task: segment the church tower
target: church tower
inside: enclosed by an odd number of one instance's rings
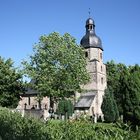
[[[82,47],[83,47],[85,52],[85,56],[87,60],[87,69],[90,74],[91,80],[87,85],[84,85],[84,89],[90,90],[94,90],[98,92],[101,92],[102,95],[104,95],[104,91],[106,87],[106,67],[104,63],[103,62],[103,49],[101,39],[96,35],[95,31],[95,27],[94,20],[90,18],[86,20],[86,33],[84,37],[82,38],[80,43]]]
[[[89,72],[90,76],[90,82],[87,84],[82,86],[82,88],[85,92],[81,96],[79,100],[76,105],[77,108],[80,109],[90,104],[88,111],[90,115],[94,116],[94,121],[97,122],[97,120],[100,116],[101,117],[103,118],[103,114],[101,108],[101,107],[103,100],[104,92],[106,88],[107,84],[106,79],[106,67],[104,63],[103,62],[103,49],[101,39],[96,35],[95,30],[95,24],[93,19],[92,18],[88,18],[86,22],[85,29],[86,27],[86,33],[81,40],[80,45],[81,43],[81,47],[83,47],[85,55],[87,62],[87,71]],[[93,99],[92,100],[92,101],[89,100]],[[90,103],[87,102],[91,101],[90,102]]]

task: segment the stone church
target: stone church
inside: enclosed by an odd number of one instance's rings
[[[104,89],[105,91],[107,85],[106,78],[106,67],[104,63],[103,62],[103,49],[101,39],[96,35],[95,30],[95,24],[93,19],[89,18],[86,22],[85,29],[86,27],[86,32],[85,36],[81,39],[81,47],[83,48],[87,62],[87,69],[90,75],[90,81],[89,83],[85,85],[80,85],[84,92],[80,93],[76,93],[75,113],[77,113],[76,114],[81,112],[93,117],[94,115],[94,122],[96,122],[99,117],[103,118],[103,114],[101,109],[102,101],[103,103]],[[29,87],[25,93],[21,94],[21,99],[17,108],[22,110],[26,109],[33,109],[31,108],[38,109],[49,110],[50,106],[50,100],[48,97],[44,97],[42,101],[38,102],[37,99],[37,91]],[[31,80],[31,84],[34,83],[34,80]]]
[[[107,85],[106,78],[106,67],[104,63],[103,62],[103,49],[101,39],[96,35],[95,30],[95,24],[93,19],[92,18],[88,18],[90,19],[87,19],[85,27],[86,29],[86,33],[81,40],[81,42],[80,43],[84,50],[86,59],[87,61],[87,69],[90,75],[90,81],[88,84],[80,86],[83,90],[83,93],[76,93],[77,103],[76,101],[75,108],[76,112],[83,112],[89,115],[90,116],[94,116],[94,122],[97,122],[97,120],[100,116],[102,120],[103,118],[103,114],[101,108],[102,103],[103,101],[103,97],[105,93],[104,91],[105,91]]]

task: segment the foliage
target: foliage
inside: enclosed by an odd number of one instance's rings
[[[126,122],[130,122],[135,125],[140,125],[140,86],[140,67],[139,65],[131,66],[127,66],[123,64],[119,63],[120,64],[115,64],[114,60],[110,62],[107,62],[107,71],[108,87],[110,92],[113,93],[114,98],[117,104],[117,105],[119,112],[120,115],[123,115],[123,120]]]
[[[9,107],[13,107],[17,106],[18,98],[19,100],[19,96],[20,90],[21,92],[23,88],[22,87],[21,77],[22,77],[20,73],[19,74],[13,66],[13,63],[11,59],[8,59],[6,60],[0,57],[0,106]]]
[[[135,67],[131,67],[127,73],[124,74],[128,76],[125,76],[121,83],[122,85],[121,89],[123,93],[123,100],[124,104],[123,107],[124,113],[123,111],[124,115],[124,121],[129,121],[136,125],[140,125],[140,67],[137,65],[133,66]]]
[[[17,113],[13,113],[13,112],[6,109],[4,109],[0,108],[0,136],[5,140],[20,140],[49,140],[102,140],[100,139],[109,140],[107,139],[113,140],[111,139],[120,140],[128,140],[130,139],[137,140],[137,135],[132,132],[129,127],[130,126],[119,124],[120,123],[114,124],[110,124],[102,123],[92,124],[91,122],[83,121],[58,121],[54,120],[50,121],[46,124],[45,123],[35,119],[31,118],[26,118],[21,117],[21,115]]]
[[[121,87],[120,78],[122,78],[123,75],[121,74],[124,69],[128,68],[123,64],[122,63],[116,64],[113,60],[109,62],[108,61],[106,65],[107,71],[107,86],[109,90],[113,95],[116,102],[119,113],[121,116],[123,113],[123,99],[122,101],[123,94],[120,90]]]
[[[42,140],[47,140],[48,136],[45,130],[46,130],[46,128],[45,124],[39,121],[34,119],[21,117],[22,116],[18,113],[15,113],[7,109],[4,109],[0,108],[0,136],[5,140],[37,140],[35,139]]]
[[[104,98],[102,106],[102,110],[104,115],[105,122],[114,122],[118,119],[119,115],[118,110],[116,103],[115,99],[114,101],[114,96],[113,95],[110,91],[109,89],[106,89]]]
[[[30,62],[28,63],[27,61],[23,62],[25,74],[27,74],[31,79],[35,79],[36,80],[35,84],[35,88],[44,96],[57,96],[62,97],[66,95],[68,93],[70,94],[76,91],[80,90],[80,85],[84,84],[89,81],[89,76],[86,69],[86,63],[82,49],[82,48],[77,45],[75,39],[72,37],[67,33],[62,36],[58,35],[60,34],[56,32],[52,33],[47,36],[41,36],[39,42],[34,48],[34,53],[30,58]]]
[[[74,107],[71,101],[72,100],[66,99],[62,99],[61,101],[60,99],[58,106],[57,113],[61,115],[65,115],[66,119],[68,117],[69,119],[69,116],[72,116],[74,109]],[[67,116],[66,117],[66,115],[67,115]]]

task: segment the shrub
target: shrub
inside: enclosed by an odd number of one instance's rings
[[[13,113],[13,112],[6,109],[0,108],[0,136],[5,140],[128,140],[130,139],[137,140],[137,136],[139,136],[138,134],[136,135],[131,131],[129,126],[122,124],[124,125],[117,123],[118,124],[100,123],[94,124],[88,121],[81,120],[65,121],[55,120],[51,120],[46,123],[36,119],[32,118],[23,117],[18,113]]]
[[[45,132],[46,128],[46,125],[44,123],[33,118],[20,117],[22,116],[18,113],[13,112],[7,109],[4,109],[0,108],[0,136],[5,140],[38,140],[45,140],[49,137],[48,136]]]

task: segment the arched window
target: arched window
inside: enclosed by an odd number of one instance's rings
[[[85,52],[85,56],[87,59],[88,55],[88,52]]]
[[[90,25],[90,30],[92,30],[92,25]]]
[[[88,25],[88,30],[92,30],[93,28],[93,26],[92,25]]]

